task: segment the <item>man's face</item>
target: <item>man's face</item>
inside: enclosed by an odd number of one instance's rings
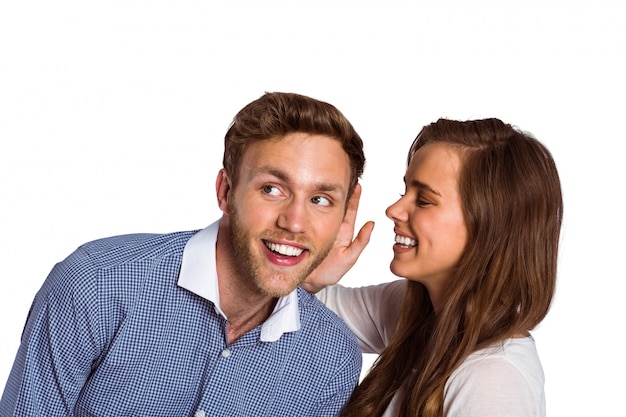
[[[339,141],[326,136],[301,133],[292,133],[282,138],[256,142],[248,146],[242,159],[239,181],[235,189],[231,189],[228,202],[231,230],[231,243],[239,272],[249,275],[262,293],[276,297],[285,295],[293,291],[324,258],[332,247],[344,216],[350,179],[350,162]]]

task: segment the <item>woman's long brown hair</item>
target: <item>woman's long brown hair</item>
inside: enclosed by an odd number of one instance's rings
[[[550,152],[534,137],[496,119],[461,121],[441,119],[424,127],[411,146],[408,157],[409,163],[417,150],[430,142],[448,143],[459,149],[462,164],[459,176],[459,187],[469,241],[445,289],[443,308],[435,314],[426,289],[421,283],[409,281],[400,316],[398,328],[392,341],[379,357],[344,409],[343,416],[382,416],[396,392],[400,399],[400,416],[443,417],[444,386],[452,372],[474,351],[531,330],[542,321],[549,309],[556,285],[557,256],[563,208],[559,176]]]

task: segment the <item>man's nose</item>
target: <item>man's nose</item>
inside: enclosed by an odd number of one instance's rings
[[[293,199],[286,203],[279,214],[277,221],[277,225],[281,228],[293,233],[300,233],[305,231],[307,222],[306,206],[304,202]]]

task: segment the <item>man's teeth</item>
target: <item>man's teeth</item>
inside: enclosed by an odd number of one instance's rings
[[[399,244],[404,246],[411,247],[417,246],[417,241],[404,236],[396,235],[395,236],[395,242]]]
[[[282,244],[277,244],[269,242],[266,242],[266,246],[272,251],[280,254],[286,256],[299,256],[304,250],[299,248]]]

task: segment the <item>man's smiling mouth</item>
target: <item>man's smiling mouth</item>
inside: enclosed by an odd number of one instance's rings
[[[266,241],[263,242],[269,250],[277,254],[285,256],[296,257],[303,253],[304,249],[288,245],[282,244],[278,244]]]

